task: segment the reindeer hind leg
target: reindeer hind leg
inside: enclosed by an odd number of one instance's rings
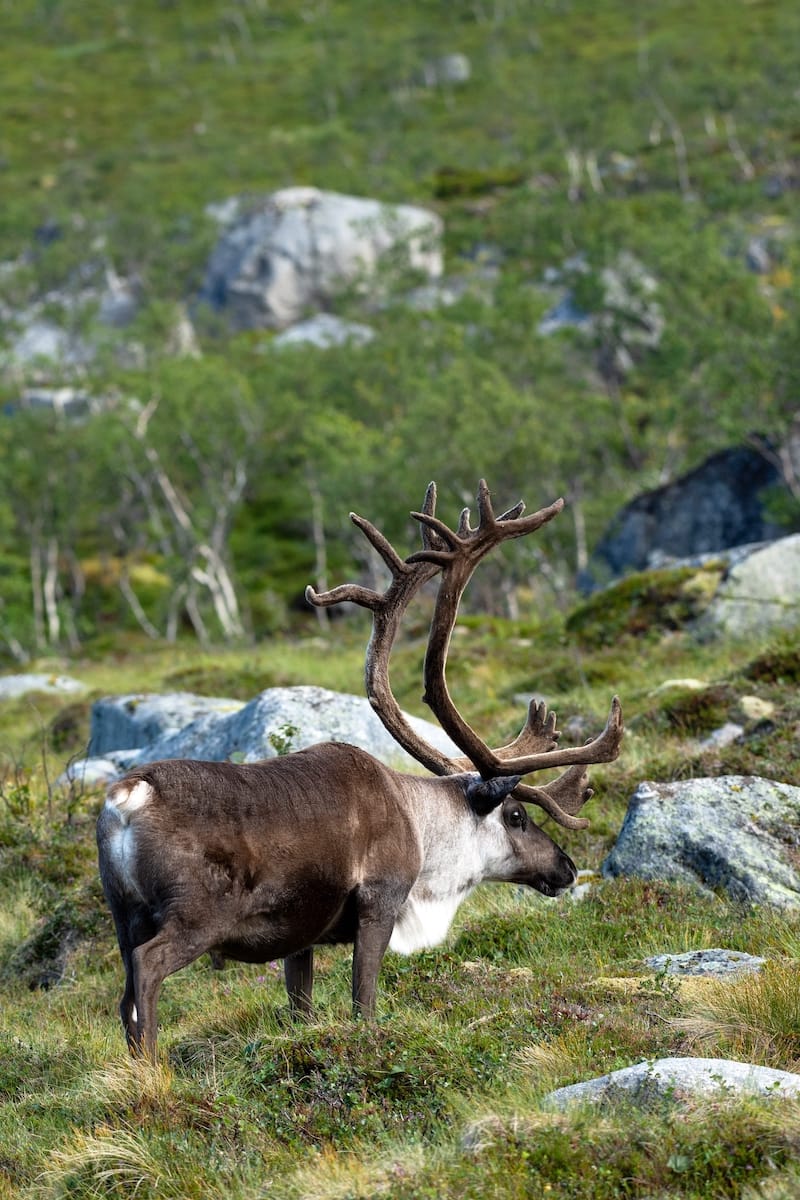
[[[169,924],[165,926],[150,940],[136,946],[132,955],[136,1028],[135,1051],[155,1058],[157,1035],[157,1004],[164,979],[197,959],[214,944],[216,937],[199,939],[195,932]]]
[[[314,972],[313,946],[286,957],[284,961],[284,977],[292,1016],[308,1019],[313,1015],[312,996]]]

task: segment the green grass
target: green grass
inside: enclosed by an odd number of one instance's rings
[[[541,1110],[541,1097],[550,1089],[650,1058],[684,1053],[735,1057],[792,1070],[800,1063],[797,971],[800,925],[796,916],[734,904],[666,883],[617,880],[596,885],[585,900],[549,902],[508,887],[483,887],[463,906],[446,946],[407,958],[388,953],[381,973],[378,1023],[370,1027],[349,1015],[349,950],[331,947],[318,953],[317,1009],[311,1024],[290,1022],[278,964],[212,971],[204,959],[167,980],[161,997],[160,1066],[129,1062],[116,1013],[123,973],[94,867],[93,820],[101,795],[47,795],[38,759],[41,722],[30,713],[30,749],[0,793],[0,988],[3,1010],[0,1057],[0,1196],[276,1197],[483,1196],[597,1197],[659,1195],[755,1197],[761,1180],[792,1195],[800,1122],[796,1105],[718,1100],[686,1108],[557,1115]],[[639,780],[737,769],[798,782],[793,737],[799,716],[792,673],[798,644],[788,634],[763,647],[702,643],[675,631],[643,641],[628,633],[616,647],[616,678],[630,730],[620,762],[592,772],[591,829],[553,832],[581,866],[596,869],[615,838],[629,793]],[[551,683],[561,670],[568,687],[547,697],[562,717],[581,715],[602,721],[610,689],[607,649],[570,650],[556,627],[537,630],[494,620],[470,619],[453,644],[454,691],[502,737],[522,719],[518,693],[535,684],[534,659]],[[260,683],[316,681],[358,692],[363,629],[342,628],[329,642],[275,640],[253,652],[154,651],[110,662],[64,662],[94,693],[177,686],[246,696]],[[647,955],[721,945],[768,957],[768,972],[755,980],[690,988],[647,976],[642,961]],[[771,730],[710,757],[689,749],[704,723],[687,725],[686,702],[710,692],[715,720],[752,693],[775,704]],[[394,674],[403,703],[418,695],[420,645],[413,636],[399,651]],[[655,691],[660,683],[691,674],[706,681],[700,692]],[[24,710],[11,704],[2,736],[21,736]],[[75,702],[68,700],[60,702],[71,723]]]
[[[166,982],[161,1008],[163,1064],[158,1068],[128,1062],[114,1012],[121,976],[109,929],[74,951],[66,981],[44,993],[13,985],[5,988],[0,1125],[5,1135],[3,1165],[10,1187],[22,1194],[186,1195],[295,1196],[311,1185],[322,1195],[372,1195],[395,1172],[399,1194],[423,1195],[470,1189],[487,1173],[499,1195],[515,1196],[538,1183],[575,1189],[564,1194],[589,1196],[592,1179],[602,1195],[624,1194],[633,1161],[648,1180],[670,1180],[669,1159],[688,1154],[695,1195],[724,1183],[737,1195],[752,1168],[766,1174],[791,1161],[797,1121],[782,1105],[782,1133],[766,1107],[730,1104],[680,1117],[650,1113],[658,1136],[645,1137],[645,1121],[632,1112],[601,1120],[545,1117],[537,1102],[548,1088],[654,1056],[683,1052],[690,1041],[677,1022],[682,1004],[669,990],[603,991],[602,977],[639,970],[641,955],[655,949],[720,943],[774,954],[787,925],[768,913],[749,913],[671,889],[631,883],[611,885],[587,903],[548,905],[493,891],[470,901],[448,946],[407,961],[389,954],[384,968],[379,1022],[374,1026],[351,1022],[347,1010],[348,955],[338,949],[321,955],[318,1016],[310,1026],[289,1023],[278,975],[272,968],[234,967],[218,975],[200,962]],[[755,1060],[791,1067],[797,1055],[796,1034],[762,1043]],[[459,1149],[465,1130],[487,1114],[480,1151]],[[724,1052],[731,1043],[721,1018],[717,1041],[706,1035],[703,1052]],[[789,1007],[777,1000],[771,1020],[779,1026]],[[764,1138],[742,1136],[753,1122]],[[663,1140],[648,1166],[644,1146],[655,1147]],[[20,1123],[34,1136],[20,1138]]]
[[[715,571],[642,574],[572,610],[580,517],[591,547],[621,502],[754,431],[785,438],[797,396],[797,88],[800,9],[788,0],[670,0],[643,8],[615,0],[394,2],[85,0],[0,0],[0,259],[19,266],[0,275],[0,300],[13,311],[70,282],[88,261],[140,280],[145,303],[130,333],[144,347],[145,367],[122,370],[110,334],[88,384],[99,394],[162,399],[149,429],[200,523],[216,503],[208,487],[244,450],[251,476],[227,546],[252,644],[201,649],[183,624],[174,646],[143,637],[118,589],[123,564],[158,628],[185,563],[163,549],[143,509],[120,547],[108,530],[128,521],[126,408],[69,428],[15,416],[0,444],[0,662],[12,670],[15,641],[33,655],[24,669],[73,673],[87,685],[82,698],[32,695],[0,706],[0,1198],[124,1197],[210,1200],[523,1197],[735,1197],[782,1200],[800,1193],[798,1105],[721,1101],[644,1112],[548,1114],[540,1105],[546,1090],[665,1053],[735,1054],[788,1070],[798,1066],[799,919],[652,882],[598,882],[585,901],[548,903],[508,888],[480,889],[462,909],[447,945],[408,959],[387,955],[374,1027],[350,1020],[348,952],[320,952],[316,1020],[293,1025],[276,967],[194,965],[166,981],[161,1004],[159,1066],[128,1060],[116,1012],[123,974],[96,873],[93,827],[100,792],[61,793],[52,780],[88,743],[90,704],[103,694],[176,689],[249,699],[264,687],[312,683],[361,695],[365,614],[319,628],[295,608],[314,569],[308,478],[321,494],[332,584],[358,577],[363,551],[343,517],[351,506],[377,522],[403,553],[416,542],[404,517],[437,477],[442,515],[450,521],[483,474],[503,501],[572,501],[535,544],[508,550],[521,620],[505,620],[498,573],[479,576],[467,611],[454,638],[449,680],[458,705],[498,744],[517,733],[530,695],[543,696],[579,741],[602,728],[612,692],[621,694],[627,729],[621,760],[593,770],[588,831],[551,831],[583,868],[597,869],[614,841],[632,791],[641,780],[742,772],[798,784],[798,633],[741,645],[699,640],[691,624],[706,603]],[[361,351],[271,356],[266,333],[231,337],[214,318],[195,313],[203,358],[163,361],[175,304],[196,295],[216,232],[205,205],[298,183],[429,206],[444,217],[447,271],[469,275],[484,255],[500,265],[496,282],[437,314],[392,307],[368,313],[379,337]],[[659,352],[643,355],[618,389],[599,378],[596,345],[535,334],[552,297],[540,289],[544,271],[582,253],[591,267],[580,299],[595,300],[601,271],[626,250],[656,276],[667,325]],[[692,991],[644,976],[645,955],[721,945],[767,956],[771,966],[759,980]],[[38,651],[29,579],[32,531],[59,541],[62,633],[50,654]],[[393,657],[393,685],[403,707],[419,715],[426,601]],[[468,55],[473,73],[462,87],[423,85],[424,64],[451,51]],[[700,740],[725,719],[745,724],[741,744],[703,751]],[[769,238],[772,271],[755,277],[744,258],[754,234]],[[741,717],[747,695],[771,705],[767,719]],[[16,400],[19,381],[0,380],[0,404]],[[70,611],[81,648],[63,650]],[[341,311],[365,319],[356,297],[341,297]]]

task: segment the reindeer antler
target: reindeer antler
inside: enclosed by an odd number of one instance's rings
[[[366,654],[365,673],[367,695],[374,710],[399,745],[437,776],[476,768],[483,777],[523,775],[546,768],[568,765],[570,769],[544,788],[520,784],[513,793],[520,799],[535,803],[563,826],[582,829],[589,822],[575,815],[592,794],[584,764],[614,760],[618,754],[623,730],[621,708],[615,696],[605,731],[597,738],[580,748],[556,749],[559,737],[555,715],[542,703],[532,702],[521,733],[508,745],[493,751],[458,713],[447,689],[445,669],[448,648],[462,593],[479,561],[500,542],[532,533],[563,510],[562,499],[524,518],[522,501],[496,518],[485,480],[480,481],[478,494],[479,526],[471,528],[469,510],[464,509],[456,532],[435,516],[436,486],[429,484],[422,510],[411,515],[421,523],[422,549],[403,560],[373,524],[352,513],[351,517],[383,559],[393,578],[384,594],[350,583],[319,594],[309,587],[305,593],[311,604],[327,607],[348,600],[373,611],[373,630]],[[404,611],[421,587],[441,572],[442,577],[433,616],[424,666],[425,697],[441,725],[467,759],[450,759],[418,735],[406,721],[392,693],[389,677],[389,657]]]
[[[391,573],[392,581],[384,594],[353,584],[346,584],[319,594],[311,586],[306,589],[306,599],[315,606],[326,608],[348,600],[371,610],[373,614],[373,629],[366,653],[365,668],[366,693],[372,707],[394,739],[416,760],[437,775],[453,773],[451,760],[419,736],[407,722],[392,692],[389,675],[389,661],[391,650],[403,615],[410,602],[423,585],[440,573],[438,563],[403,561],[384,536],[366,519],[352,512],[349,517],[363,533],[379,554]],[[422,511],[426,516],[434,517],[437,495],[435,482],[431,482],[427,489]],[[437,534],[423,528],[423,548],[433,552],[441,547]]]
[[[470,527],[468,509],[463,510],[457,534],[424,510],[411,516],[433,530],[449,545],[447,550],[426,548],[408,558],[410,563],[435,562],[442,566],[442,579],[436,603],[424,666],[425,699],[444,729],[485,778],[500,775],[522,775],[550,767],[611,761],[617,757],[622,735],[622,714],[618,698],[614,697],[606,728],[601,735],[581,748],[537,750],[518,757],[504,752],[502,757],[488,747],[456,710],[448,691],[445,672],[447,653],[462,594],[478,563],[489,551],[502,542],[535,531],[563,510],[564,502],[560,499],[526,518],[521,518],[522,502],[498,518],[494,515],[487,483],[481,479],[478,492],[479,524],[474,530]],[[516,750],[526,744],[524,729],[513,746]]]

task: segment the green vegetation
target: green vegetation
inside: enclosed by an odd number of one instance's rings
[[[551,902],[507,888],[482,888],[464,906],[446,946],[405,959],[389,953],[382,969],[378,1023],[370,1028],[349,1016],[349,953],[344,947],[319,953],[316,1019],[308,1024],[290,1022],[278,964],[213,971],[204,960],[168,979],[161,999],[161,1061],[157,1067],[128,1061],[116,1012],[123,974],[96,873],[93,825],[101,794],[65,792],[47,786],[69,751],[79,752],[88,735],[88,703],[36,696],[0,706],[0,743],[13,748],[0,789],[0,1106],[0,1196],[286,1197],[548,1195],[592,1198],[649,1194],[758,1196],[762,1179],[780,1196],[795,1191],[800,1115],[798,1105],[727,1101],[606,1114],[545,1112],[539,1103],[547,1090],[650,1058],[679,1054],[735,1057],[784,1069],[800,1069],[797,980],[800,922],[797,916],[708,898],[673,884],[619,880],[595,885],[584,900]],[[740,772],[800,783],[796,745],[800,714],[793,668],[800,658],[800,635],[787,635],[757,648],[698,642],[684,630],[621,632],[614,649],[576,647],[555,616],[541,626],[473,616],[464,621],[454,643],[452,683],[459,702],[480,727],[505,738],[520,721],[523,696],[544,682],[563,726],[573,717],[600,728],[611,680],[624,699],[628,731],[621,761],[591,772],[596,795],[587,831],[551,830],[581,867],[597,870],[616,837],[630,792],[641,779]],[[198,656],[183,647],[71,663],[93,694],[142,686],[247,695],[255,681],[318,682],[358,692],[365,618],[326,637],[269,640],[254,651],[223,650]],[[646,955],[722,945],[768,957],[765,975],[735,984],[648,977],[641,962]],[[700,750],[709,722],[737,718],[755,695],[772,716],[747,721],[740,745]],[[402,703],[418,712],[420,641],[413,635],[399,647],[392,675]],[[58,752],[53,730],[68,730]]]
[[[299,609],[303,586],[324,568],[333,583],[363,566],[363,548],[345,516],[355,506],[404,546],[416,541],[405,516],[436,477],[448,517],[469,499],[481,474],[510,505],[522,494],[532,507],[566,494],[568,514],[541,533],[536,550],[510,550],[507,569],[521,587],[544,565],[550,585],[532,598],[542,605],[569,597],[576,570],[621,502],[753,432],[783,443],[797,409],[797,55],[800,15],[789,0],[624,5],[620,0],[396,5],[252,0],[199,0],[191,5],[5,0],[0,48],[1,300],[10,316],[49,296],[45,311],[92,340],[98,354],[72,381],[107,404],[103,415],[69,424],[39,411],[16,411],[21,377],[6,369],[0,384],[4,429],[0,444],[0,657],[83,648],[104,653],[119,630],[175,639],[186,633],[205,642],[270,634],[313,619]],[[193,307],[217,230],[205,207],[233,195],[255,197],[296,183],[435,208],[445,220],[445,269],[467,285],[455,305],[424,313],[395,303],[367,312],[357,296],[342,295],[336,310],[374,325],[376,340],[360,349],[271,351],[268,331],[232,336],[217,315]],[[632,255],[654,281],[664,328],[657,346],[648,345],[604,296],[603,272]],[[137,283],[142,302],[133,326],[120,332],[101,325],[93,309],[61,310],[52,296],[102,281],[108,268]],[[600,316],[592,330],[541,337],[536,327],[560,294],[543,280],[570,260],[584,265],[567,272],[577,305]],[[178,304],[191,306],[202,357],[176,359],[170,349]],[[438,81],[430,66],[452,52],[467,56],[471,74],[461,83]],[[767,256],[759,275],[747,266],[753,239]],[[797,505],[782,497],[775,515],[796,526]]]
[[[0,0],[0,310],[3,354],[17,315],[35,304],[97,347],[94,360],[69,375],[43,365],[27,381],[4,360],[0,383],[0,664],[79,676],[86,696],[28,695],[0,707],[0,1197],[128,1197],[191,1200],[543,1197],[786,1197],[799,1194],[800,1106],[723,1100],[642,1112],[548,1114],[539,1103],[548,1089],[664,1054],[720,1054],[800,1070],[798,917],[707,898],[666,883],[596,882],[585,900],[551,902],[487,887],[469,899],[446,946],[408,959],[387,955],[375,1027],[350,1021],[348,952],[320,953],[316,1020],[291,1024],[277,964],[213,971],[202,961],[166,981],[158,1066],[128,1061],[116,1013],[123,974],[96,873],[93,825],[101,795],[53,785],[65,762],[86,748],[91,700],[109,692],[179,689],[248,699],[267,686],[313,683],[360,694],[366,616],[321,623],[301,607],[302,588],[325,570],[330,586],[368,571],[363,540],[345,519],[351,507],[373,520],[403,553],[418,545],[408,514],[435,477],[448,523],[486,476],[500,505],[568,497],[566,514],[477,574],[455,637],[449,678],[460,707],[501,742],[517,733],[525,697],[542,693],[579,740],[602,727],[611,691],[622,697],[628,730],[621,761],[592,771],[591,828],[556,836],[581,867],[596,871],[615,839],[631,791],[642,780],[733,772],[800,783],[800,635],[743,645],[697,640],[691,629],[719,575],[715,567],[638,575],[578,606],[572,581],[619,504],[755,432],[782,445],[798,414],[798,7],[786,0],[625,3],[621,0],[458,0],[454,3],[330,0],[83,0]],[[219,316],[194,306],[217,229],[206,205],[298,184],[428,206],[444,218],[446,271],[466,284],[455,304],[423,313],[398,302],[367,310],[357,294],[337,297],[336,312],[372,325],[378,336],[363,348],[273,351],[270,331],[231,334]],[[641,974],[645,954],[718,946],[766,955],[766,974],[734,985],[676,986]],[[657,347],[633,340],[624,370],[625,320],[605,299],[603,272],[631,254],[654,280],[664,329]],[[108,329],[91,306],[66,313],[57,298],[101,282],[108,267],[138,286],[141,307],[128,330]],[[100,413],[76,421],[18,406],[24,382],[69,383],[106,402]],[[421,716],[420,663],[430,601],[422,598],[392,662],[399,702]],[[578,306],[599,316],[591,331],[536,332],[561,292],[544,279],[561,270]],[[201,355],[176,357],[171,340],[182,305],[190,307]],[[428,65],[453,52],[469,58],[469,79],[433,82]],[[727,719],[745,727],[732,746],[702,748],[704,736]],[[796,528],[797,503],[782,496],[775,517]],[[761,274],[746,263],[754,238],[767,254]]]
[[[567,632],[589,646],[614,645],[623,633],[646,635],[651,631],[655,637],[665,629],[678,629],[700,617],[711,599],[723,573],[723,566],[685,567],[638,572],[621,581],[609,592],[593,596],[573,610],[567,622]]]

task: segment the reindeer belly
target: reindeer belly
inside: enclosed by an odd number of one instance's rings
[[[328,881],[318,879],[311,883],[300,883],[276,890],[265,886],[255,889],[246,913],[239,912],[225,929],[213,948],[227,958],[256,963],[284,957],[314,944],[352,940],[355,922],[349,919],[349,889]]]

